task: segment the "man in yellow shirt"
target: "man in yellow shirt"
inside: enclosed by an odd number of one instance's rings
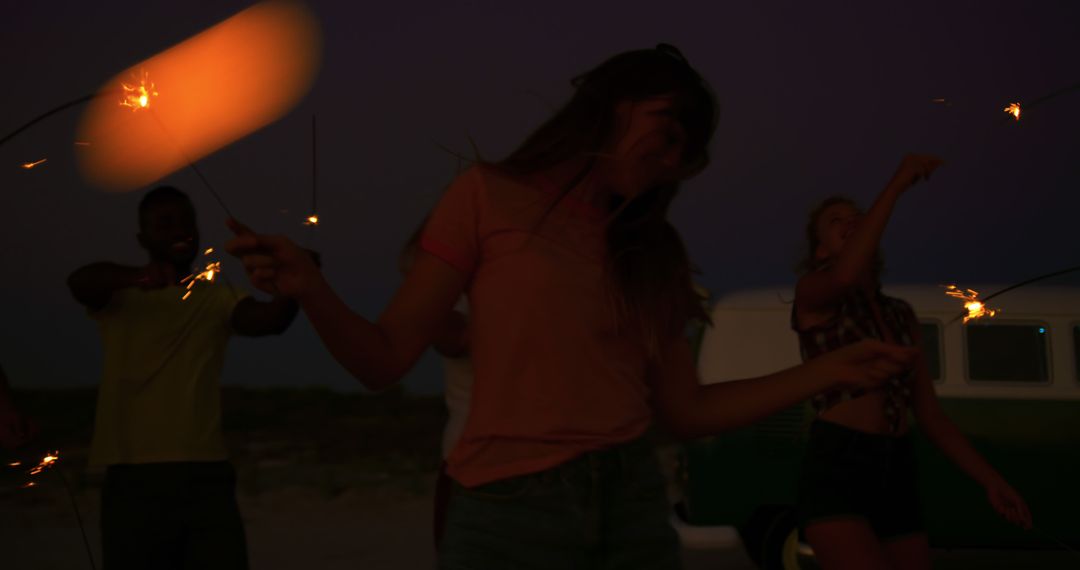
[[[90,464],[106,468],[101,519],[104,564],[106,568],[247,568],[247,557],[243,526],[235,498],[235,473],[228,459],[221,428],[220,379],[228,338],[233,334],[256,336],[283,333],[299,311],[295,301],[277,298],[265,303],[220,282],[198,282],[188,291],[183,279],[192,272],[200,248],[194,208],[188,196],[173,187],[159,187],[146,194],[139,206],[139,243],[149,254],[149,263],[141,268],[100,261],[77,269],[67,280],[72,293],[98,323],[103,343],[104,369],[98,399]]]

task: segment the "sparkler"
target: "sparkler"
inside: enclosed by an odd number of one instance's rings
[[[1036,525],[1032,525],[1032,528],[1040,532],[1051,539],[1064,549],[1069,551],[1076,555],[1080,556],[1080,551],[1078,551],[1062,540],[1055,534],[1052,534],[1048,532]]]
[[[999,311],[998,309],[989,308],[984,301],[979,300],[977,291],[970,289],[960,289],[955,285],[952,284],[945,286],[947,295],[964,301],[964,306],[968,313],[962,317],[965,325],[969,320],[995,316]]]
[[[991,294],[981,300],[981,304],[985,307],[985,303],[998,296],[1029,284],[1055,277],[1073,272],[1080,271],[1080,266],[1074,266],[1028,279],[1002,289]],[[972,310],[968,309],[968,313],[959,315],[950,322],[950,324],[963,316],[966,323]],[[953,297],[964,298],[959,295],[952,294],[947,289],[946,293]],[[950,288],[957,289],[952,285],[945,287]]]
[[[1003,111],[1013,116],[1017,122],[1019,121],[1021,116],[1021,106],[1019,102],[1014,102],[1005,107]]]
[[[180,281],[187,284],[186,291],[180,300],[185,301],[191,294],[193,288],[198,281],[204,281],[208,283],[213,283],[217,275],[221,273],[221,262],[209,262],[203,271],[189,275]],[[206,255],[213,251],[213,248],[208,248]]]
[[[41,164],[47,161],[46,157],[37,161],[23,163],[21,166],[22,168],[27,170],[32,169]]]
[[[1047,101],[1057,97],[1080,89],[1080,83],[1066,87],[1028,102],[1024,103],[1024,109],[1028,110]],[[1004,110],[1013,115],[1018,121],[1020,114],[1020,103],[1013,103]],[[1015,106],[1015,112],[1011,109]]]
[[[150,101],[150,97],[157,97],[158,93],[155,89],[154,83],[150,81],[148,73],[143,70],[137,84],[120,83],[125,95],[120,101],[120,105],[131,108],[133,111],[148,108]]]
[[[196,283],[200,281],[209,283],[213,283],[220,274],[229,285],[229,281],[222,271],[221,265],[221,261],[211,261],[207,263],[202,271],[190,274],[181,280],[181,284],[187,283],[186,291],[180,300],[186,301],[191,295]],[[204,255],[208,256],[214,253],[215,248],[209,247],[204,250]],[[229,287],[235,297],[237,292],[231,288],[231,283]]]
[[[148,72],[142,70],[138,86],[121,83],[123,89],[126,94],[119,102],[120,106],[129,107],[134,111],[146,109],[160,128],[172,142],[190,169],[194,172],[221,207],[229,218],[235,217],[231,212],[205,176],[198,168],[194,161],[190,160],[160,119],[156,115],[150,105],[150,96],[157,97],[158,93],[155,89],[154,83],[150,80]]]
[[[96,568],[94,562],[89,543],[76,501],[62,469],[58,469],[58,474],[68,495],[80,529],[89,561],[92,569]],[[59,460],[59,450],[47,453],[38,464],[27,472],[29,476],[35,476],[57,464]],[[36,481],[29,481],[21,487],[24,488],[29,488],[37,486]]]
[[[38,475],[54,466],[58,467],[57,472],[62,482],[71,503],[82,537],[88,560],[92,570],[97,570],[86,533],[84,524],[73,493],[62,468],[59,464],[59,450],[51,452],[47,452],[37,465],[27,471],[27,475],[33,477]],[[25,489],[33,488],[39,486],[36,481],[30,480],[19,487]],[[16,468],[22,466],[22,461],[14,461],[7,464],[10,468]]]
[[[314,227],[318,226],[319,222],[317,203],[317,142],[316,119],[316,115],[312,114],[312,205],[311,214],[305,220],[304,225]]]
[[[46,454],[40,463],[27,472],[30,475],[36,475],[51,467],[59,458],[59,451],[54,451],[54,452]]]
[[[59,459],[59,451],[46,452],[44,456],[37,464],[26,471],[26,474],[31,477],[36,476],[55,465]],[[14,461],[7,464],[9,468],[18,468],[24,464],[20,461]],[[36,486],[35,481],[29,481],[21,486],[27,488]]]

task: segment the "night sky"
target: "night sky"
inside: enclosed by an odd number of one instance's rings
[[[397,251],[455,173],[457,160],[437,145],[470,155],[470,135],[486,159],[502,157],[567,97],[570,78],[618,52],[668,42],[677,45],[713,86],[723,106],[708,171],[686,184],[672,215],[703,275],[700,282],[714,292],[793,283],[806,213],[823,196],[844,192],[868,206],[906,152],[937,153],[947,161],[929,184],[916,186],[903,198],[886,235],[887,283],[1008,283],[1080,263],[1076,225],[1080,199],[1080,90],[1027,109],[1017,124],[1001,111],[1009,101],[1029,101],[1080,82],[1080,2],[878,2],[546,2],[314,2],[310,4],[323,26],[324,61],[311,93],[284,118],[200,161],[200,167],[237,216],[260,231],[286,234],[321,251],[329,280],[355,311],[375,319],[400,280],[396,268]],[[52,387],[96,384],[101,371],[96,326],[70,297],[63,280],[77,266],[101,260],[140,265],[146,259],[136,242],[136,205],[143,191],[112,195],[88,187],[75,168],[74,132],[82,109],[75,108],[49,119],[0,148],[0,267],[1,362],[16,387]],[[112,75],[250,6],[250,2],[145,2],[6,2],[0,37],[0,136],[54,105],[94,91]],[[223,380],[230,385],[359,387],[337,366],[302,316],[281,338],[233,340]],[[184,169],[162,181],[188,191],[197,207],[204,246],[220,246],[227,237],[223,213],[192,173]],[[319,212],[324,222],[314,233],[300,224],[311,203],[311,114],[319,118]],[[440,391],[438,361],[428,355],[405,381],[410,391]],[[230,258],[225,268],[234,283],[244,282],[239,266]],[[19,165],[42,158],[49,162],[29,171]],[[239,105],[222,86],[222,105]]]

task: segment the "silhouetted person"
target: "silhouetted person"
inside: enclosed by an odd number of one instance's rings
[[[104,368],[99,391],[90,464],[107,468],[102,494],[101,523],[105,569],[148,568],[247,568],[247,555],[244,531],[235,496],[235,472],[228,460],[221,424],[220,378],[230,335],[259,336],[283,333],[299,310],[295,302],[281,297],[263,303],[220,281],[195,283],[185,301],[186,286],[180,282],[194,271],[193,264],[200,252],[195,210],[187,195],[167,185],[148,192],[138,206],[138,240],[149,256],[148,264],[136,267],[101,261],[78,269],[67,280],[72,293],[98,324],[102,340]]]
[[[700,385],[689,342],[683,334],[690,318],[707,318],[692,285],[690,260],[666,213],[681,183],[704,169],[718,110],[708,85],[673,46],[619,53],[573,81],[573,98],[502,161],[473,165],[451,184],[426,223],[414,265],[382,316],[372,322],[350,310],[300,248],[285,238],[244,233],[228,243],[229,252],[242,257],[254,286],[296,298],[334,357],[365,386],[378,390],[399,381],[433,340],[463,294],[469,299],[468,346],[475,376],[463,434],[447,457],[447,473],[455,480],[439,557],[443,569],[570,568],[675,568],[680,566],[679,539],[670,524],[665,481],[646,433],[656,419],[683,437],[706,435],[748,424],[831,387],[875,386],[905,366],[915,352],[871,341],[796,368],[757,379]]]
[[[876,390],[828,390],[811,399],[818,416],[810,428],[810,437],[799,486],[798,510],[800,523],[820,565],[827,570],[857,568],[929,569],[931,563],[926,533],[919,511],[914,451],[909,433],[909,411],[913,412],[921,430],[949,459],[983,486],[994,509],[1014,523],[1030,528],[1029,509],[1016,491],[983,459],[941,409],[925,362],[921,357],[912,371],[894,376]],[[919,323],[910,304],[881,292],[879,242],[897,201],[910,186],[929,176],[942,162],[933,156],[908,155],[868,212],[863,214],[851,200],[841,197],[828,198],[812,212],[806,231],[808,254],[797,287],[792,319],[804,361],[809,362],[867,338],[914,347],[921,345]]]

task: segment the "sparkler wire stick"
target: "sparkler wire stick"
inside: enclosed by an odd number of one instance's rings
[[[1080,83],[1079,83],[1060,89],[1047,95],[1045,95],[1023,105],[1023,108],[1026,110],[1034,106],[1046,101],[1067,93],[1080,89]]]
[[[86,103],[96,98],[107,95],[114,95],[114,93],[105,91],[83,96],[73,100],[69,101],[39,115],[3,137],[0,141],[0,146],[37,123],[55,114],[71,107]]]
[[[94,560],[91,548],[86,534],[85,529],[80,512],[77,506],[77,502],[64,474],[62,465],[59,466],[58,475],[61,480],[69,498],[78,523],[90,566],[92,570],[96,570],[96,566]]]
[[[1065,542],[1056,536],[1049,533],[1042,528],[1036,525],[1032,525],[1032,528],[1039,531],[1045,536],[1049,538],[1055,542],[1060,546],[1065,549],[1079,556],[1080,556],[1080,552],[1070,546]]]
[[[165,126],[157,116],[152,109],[148,109],[149,113],[162,130],[173,142],[175,147],[189,167],[198,177],[229,218],[235,218],[218,193],[217,193],[208,180],[198,168],[195,163],[189,159],[186,154],[173,137]]]
[[[318,209],[317,208],[317,152],[316,119],[316,115],[312,113],[312,216],[317,216]]]
[[[1007,292],[1034,282],[1054,277],[1076,271],[1080,270],[1080,266],[1076,266],[1074,267],[1068,268],[1032,278],[1010,286],[994,293],[985,298],[984,301],[987,301],[997,296]]]

